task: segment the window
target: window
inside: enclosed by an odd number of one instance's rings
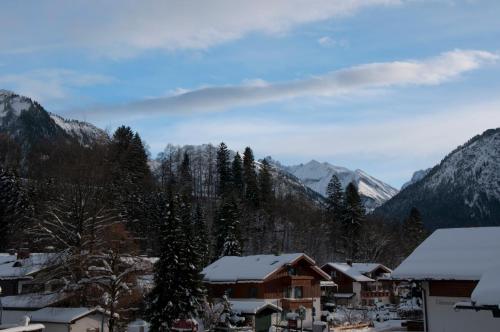
[[[285,288],[284,289],[284,298],[291,298],[291,292],[292,294],[291,287],[287,287]]]
[[[337,273],[334,269],[331,273],[331,277],[334,278],[338,277],[337,276]]]
[[[294,288],[294,298],[298,299],[303,298],[303,287],[299,286]]]
[[[227,288],[225,291],[225,295],[229,298],[231,298],[233,293],[233,289],[231,288]]]
[[[249,290],[249,297],[252,298],[257,298],[258,292],[258,291],[257,287],[250,287]]]

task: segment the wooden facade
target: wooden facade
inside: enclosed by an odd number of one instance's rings
[[[449,280],[442,280],[438,281],[429,281],[429,296],[444,297],[457,297],[470,298],[472,293],[474,289],[477,285],[478,281],[471,281]]]
[[[246,282],[242,281],[237,283],[207,283],[209,295],[214,298],[219,298],[225,295],[232,299],[255,299],[278,300],[278,305],[285,310],[296,310],[302,305],[307,308],[313,308],[313,298],[321,298],[320,280],[328,280],[318,267],[314,267],[304,258],[294,263],[282,267],[260,282]]]

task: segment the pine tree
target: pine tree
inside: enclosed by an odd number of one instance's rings
[[[233,197],[230,197],[221,202],[221,206],[217,212],[214,222],[214,229],[215,247],[214,251],[217,257],[221,257],[225,255],[229,252],[236,254],[241,254],[241,249],[240,224],[239,220],[240,216],[238,206]]]
[[[242,160],[238,152],[237,152],[233,160],[232,165],[232,177],[235,194],[238,196],[236,197],[242,197],[244,188],[243,172],[242,165]]]
[[[17,178],[11,173],[0,168],[0,249],[7,249],[6,247],[14,234],[13,227],[13,223],[16,222],[16,227],[22,227],[21,223],[28,215],[30,209],[27,198]]]
[[[193,187],[193,179],[191,174],[190,159],[188,154],[184,151],[183,159],[180,167],[178,176],[179,178],[179,191],[182,197],[191,201],[192,197]]]
[[[261,164],[261,168],[258,176],[260,196],[261,201],[265,206],[269,206],[274,198],[273,191],[273,187],[271,171],[271,167],[267,159],[263,159]]]
[[[329,235],[329,239],[327,240],[328,246],[334,252],[339,250],[339,243],[338,238],[342,223],[342,218],[344,211],[344,192],[341,184],[337,176],[334,173],[328,184],[326,193],[327,195],[327,203],[326,207],[327,219],[328,224],[327,224]]]
[[[255,206],[258,206],[259,202],[258,184],[254,158],[252,149],[250,147],[246,147],[244,152],[243,159],[243,169],[244,189],[245,197],[246,201]]]
[[[230,190],[231,174],[229,150],[223,141],[219,146],[217,153],[217,163],[218,185],[218,189],[217,191],[219,196],[227,195]]]
[[[201,277],[198,269],[193,262],[195,254],[193,251],[191,233],[188,226],[184,225],[181,220],[181,208],[178,198],[174,197],[169,204],[167,217],[161,227],[161,242],[162,246],[159,259],[155,265],[154,277],[155,285],[147,299],[146,318],[150,321],[152,330],[157,331],[170,330],[174,321],[178,319],[187,319],[196,315],[203,295]]]
[[[419,245],[425,240],[428,234],[424,226],[420,212],[417,208],[413,207],[410,211],[408,218],[404,222],[402,226],[403,232],[403,240],[404,251],[405,258]]]
[[[358,252],[361,226],[365,216],[365,211],[356,187],[352,182],[346,188],[344,209],[342,219],[342,236],[344,240],[344,244],[347,258],[356,260],[358,257]]]
[[[326,193],[327,197],[327,208],[331,215],[335,220],[339,220],[342,212],[344,191],[343,192],[342,186],[337,176],[338,175],[333,174],[329,183],[328,184]]]
[[[200,204],[198,204],[195,211],[194,218],[193,222],[194,232],[193,236],[194,242],[197,246],[197,252],[200,253],[200,259],[197,267],[201,270],[209,264],[210,260],[210,252],[208,232],[205,220],[202,209]]]

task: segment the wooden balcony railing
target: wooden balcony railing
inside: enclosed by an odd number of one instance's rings
[[[388,291],[361,291],[361,298],[375,298],[388,297],[390,296],[390,292]]]

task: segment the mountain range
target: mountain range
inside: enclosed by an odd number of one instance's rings
[[[374,214],[380,214],[394,219],[401,220],[405,218],[412,207],[416,207],[421,213],[425,224],[430,229],[449,227],[500,225],[500,128],[487,130],[482,134],[474,137],[467,142],[450,153],[437,165],[429,170],[417,173],[415,179],[402,189],[399,193],[375,210]]]
[[[89,145],[97,141],[110,139],[106,132],[89,123],[75,120],[68,120],[47,111],[37,102],[27,97],[18,95],[6,90],[0,90],[0,132],[12,138],[25,148],[42,141],[54,141],[75,140],[84,145]],[[278,194],[286,194],[292,192],[317,202],[322,201],[326,191],[326,187],[331,178],[332,174],[337,174],[344,188],[350,182],[354,182],[358,187],[365,206],[369,212],[397,193],[397,190],[386,184],[359,170],[352,171],[345,168],[310,160],[308,164],[287,167],[269,158],[269,160],[273,166],[273,175],[276,180]],[[208,148],[208,145],[196,147],[199,148]]]
[[[285,195],[293,193],[312,201],[321,203],[324,199],[327,186],[333,174],[337,175],[344,187],[352,181],[356,184],[363,202],[368,212],[396,220],[404,220],[413,206],[421,212],[425,225],[430,229],[446,227],[500,225],[500,128],[489,130],[473,138],[447,155],[439,164],[432,168],[415,172],[411,180],[404,184],[400,191],[358,169],[353,170],[323,162],[312,160],[308,163],[291,166],[285,166],[269,157],[265,158],[273,165],[273,175],[276,180],[276,189],[278,194]],[[42,142],[77,142],[85,146],[97,142],[109,140],[108,134],[90,123],[65,119],[55,114],[47,112],[39,103],[29,98],[4,90],[0,90],[0,143],[5,137],[16,142],[21,149],[27,151],[33,146]]]
[[[398,193],[398,190],[366,173],[360,169],[352,170],[339,166],[335,166],[326,162],[319,162],[314,159],[307,163],[293,166],[283,167],[283,169],[298,178],[302,183],[323,196],[326,196],[326,192],[328,184],[334,174],[338,177],[344,189],[349,183],[353,182],[357,187],[365,207],[369,212],[381,205]]]

